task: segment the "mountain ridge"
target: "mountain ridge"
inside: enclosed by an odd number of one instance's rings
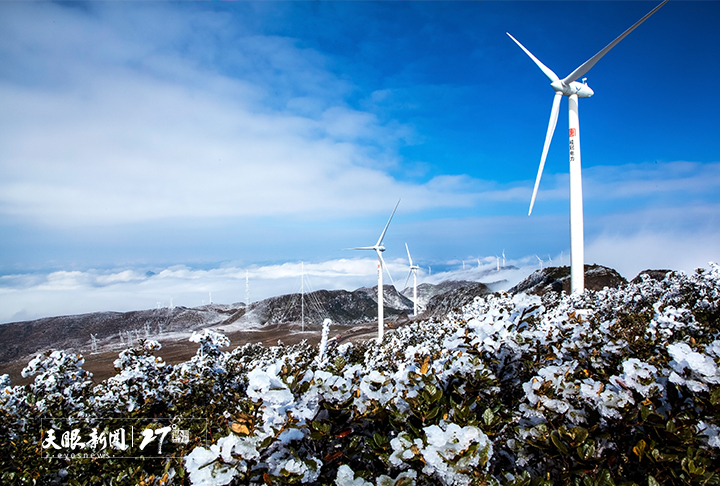
[[[124,349],[139,339],[178,340],[195,331],[209,327],[222,332],[259,330],[265,327],[292,324],[287,332],[303,329],[318,331],[324,319],[330,319],[337,325],[350,327],[369,323],[377,319],[377,287],[360,287],[354,291],[340,290],[320,290],[304,294],[305,306],[301,305],[301,294],[286,294],[251,303],[248,309],[244,303],[212,304],[191,308],[181,306],[123,312],[108,311],[66,316],[48,317],[34,320],[0,324],[0,364],[26,359],[48,349],[63,349],[86,353],[102,348],[106,350]],[[460,309],[473,301],[475,297],[491,293],[495,284],[464,280],[450,280],[435,284],[425,283],[418,285],[419,316],[412,318],[417,320],[442,319],[448,312]],[[534,272],[508,292],[524,292],[539,295],[551,292],[569,291],[569,267],[549,267]],[[413,311],[412,286],[399,291],[389,285],[384,287],[384,310],[386,321],[402,323],[408,322]],[[600,265],[586,265],[586,284],[588,289],[601,289],[605,286],[615,287],[627,281],[614,270]],[[645,270],[634,279],[644,276],[660,280],[669,270]]]
[[[251,303],[249,308],[242,302],[230,304],[211,304],[190,308],[181,306],[123,312],[107,311],[54,317],[0,324],[0,342],[5,343],[0,349],[0,364],[28,358],[47,349],[67,349],[85,353],[93,350],[93,345],[105,348],[122,348],[142,338],[171,339],[173,334],[186,334],[206,328],[247,330],[282,324],[300,324],[303,319],[300,293],[276,296]],[[304,294],[305,323],[309,329],[319,329],[324,319],[330,319],[336,324],[350,326],[377,320],[377,287],[360,287],[354,291],[340,290],[320,290]],[[413,293],[411,288],[398,292],[392,285],[384,287],[384,312],[387,319],[406,319],[413,309],[413,302],[403,293]],[[453,280],[437,284],[422,284],[425,296],[429,298],[446,293],[458,288]]]

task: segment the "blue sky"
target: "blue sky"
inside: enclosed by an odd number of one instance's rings
[[[656,2],[514,2],[106,2],[90,3],[0,2],[0,322],[65,313],[143,308],[174,299],[174,305],[197,305],[214,291],[214,302],[243,301],[246,271],[254,271],[254,298],[295,291],[299,261],[307,262],[318,288],[351,288],[375,282],[373,260],[340,249],[374,243],[397,199],[402,199],[385,241],[386,257],[397,280],[404,281],[406,241],[418,263],[437,269],[425,280],[455,275],[463,261],[492,266],[503,249],[512,264],[531,270],[537,256],[569,263],[567,101],[563,105],[532,217],[527,212],[554,94],[545,76],[504,32],[509,32],[563,78],[654,7]],[[719,1],[671,1],[608,53],[586,76],[596,95],[580,102],[585,219],[586,262],[613,266],[629,279],[644,268],[694,269],[720,259],[720,88]]]

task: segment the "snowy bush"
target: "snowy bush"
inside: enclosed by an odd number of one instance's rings
[[[152,351],[161,349],[161,345],[157,341],[145,340],[140,340],[138,346],[121,352],[118,359],[114,362],[114,366],[118,373],[101,384],[95,387],[93,391],[96,398],[96,410],[104,417],[127,414],[141,410],[146,413],[153,408],[150,404],[154,404],[158,414],[164,412],[165,404],[172,398],[167,396],[168,386],[168,375],[173,366],[168,365],[159,357],[153,356]]]
[[[439,321],[415,322],[387,334],[384,341],[337,345],[324,334],[320,348],[307,345],[266,347],[251,344],[227,352],[228,338],[210,331],[193,334],[191,341],[200,345],[191,361],[171,367],[152,354],[160,345],[149,340],[121,353],[116,363],[118,375],[93,388],[78,356],[54,351],[33,360],[25,371],[37,377],[28,387],[11,386],[6,378],[0,378],[0,405],[4,414],[0,436],[3,457],[17,457],[13,463],[4,462],[0,473],[3,483],[116,484],[303,484],[349,486],[430,485],[593,485],[720,484],[720,268],[712,264],[710,270],[688,275],[672,272],[662,281],[647,279],[615,289],[567,296],[489,295]],[[207,431],[207,442],[192,440],[175,456],[130,463],[119,460],[39,460],[38,418],[81,420],[110,415],[119,417],[174,416],[207,418],[206,431],[192,429],[195,438]]]

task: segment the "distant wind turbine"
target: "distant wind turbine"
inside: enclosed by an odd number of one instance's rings
[[[304,273],[304,262],[301,262],[301,327],[303,333],[304,331],[304,317],[305,313],[304,308]]]
[[[502,267],[504,268],[506,265],[506,261],[505,252],[503,248],[502,255]]]
[[[407,250],[408,258],[410,266],[410,270],[404,286],[406,286],[408,281],[411,275],[413,278],[413,295],[414,311],[413,315],[417,317],[417,272],[420,267],[413,264],[407,243],[405,245]]]
[[[246,272],[246,276],[245,280],[246,286],[246,308],[245,306],[246,312],[249,311],[250,306],[249,287],[249,273],[247,269]]]
[[[400,202],[399,199],[377,242],[374,246],[350,248],[347,250],[374,250],[378,257],[378,342],[382,341],[384,334],[384,327],[383,323],[384,319],[383,306],[383,281],[382,277],[384,268],[387,273],[394,287],[394,283],[381,254],[385,251],[385,247],[382,244],[387,230],[391,221]]]
[[[584,77],[582,84],[576,81],[589,71],[595,64],[602,57],[624,38],[665,4],[669,0],[665,0],[591,58],[563,79],[559,78],[555,73],[541,62],[511,35],[507,34],[535,63],[551,81],[551,86],[555,92],[548,128],[528,214],[532,212],[545,162],[557,121],[561,97],[566,95],[569,99],[570,208],[571,258],[571,293],[582,293],[584,289],[584,252],[582,187],[578,107],[578,98],[590,98],[595,93],[586,83]]]
[[[544,269],[543,268],[543,260],[539,257],[536,255],[535,255],[539,262],[540,266],[540,270]]]

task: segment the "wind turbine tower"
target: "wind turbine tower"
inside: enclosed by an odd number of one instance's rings
[[[304,308],[304,262],[301,262],[301,328],[303,333],[304,331],[304,317],[305,313]]]
[[[394,287],[394,283],[381,254],[385,251],[385,247],[382,245],[385,234],[399,204],[400,200],[399,199],[375,246],[350,248],[348,250],[374,250],[378,257],[378,333],[378,342],[382,341],[384,334],[384,324],[383,289],[383,268],[387,272]]]
[[[420,267],[413,264],[407,243],[405,243],[408,256],[410,267],[410,271],[407,278],[404,286],[406,286],[409,279],[412,274],[413,280],[413,297],[414,311],[413,316],[417,316],[417,272]]]
[[[582,83],[576,82],[591,69],[595,64],[600,59],[624,38],[665,4],[669,0],[665,0],[591,58],[562,79],[540,61],[518,41],[511,34],[507,34],[535,63],[551,81],[551,86],[555,92],[548,128],[528,214],[532,212],[547,154],[557,122],[561,97],[568,96],[569,110],[570,214],[571,260],[571,293],[582,293],[584,289],[584,246],[582,189],[579,120],[578,113],[578,98],[590,98],[594,93],[583,78]]]
[[[249,295],[249,274],[247,269],[246,271],[246,277],[245,281],[246,285],[246,312],[249,311],[250,304]]]

